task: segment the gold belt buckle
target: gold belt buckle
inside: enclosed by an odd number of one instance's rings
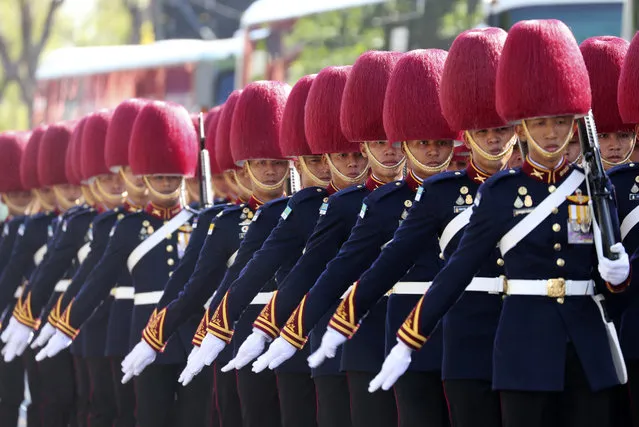
[[[508,281],[505,275],[500,275],[499,278],[502,282],[502,293],[505,295],[509,294],[508,293]]]
[[[553,298],[564,298],[566,294],[566,284],[564,278],[557,278],[553,279],[547,279],[547,296]]]

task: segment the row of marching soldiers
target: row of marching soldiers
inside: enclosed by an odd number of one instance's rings
[[[413,427],[631,426],[639,421],[639,305],[633,292],[631,268],[639,240],[639,172],[632,158],[639,115],[639,36],[630,43],[615,37],[596,37],[579,44],[560,20],[521,21],[507,33],[498,28],[470,29],[457,37],[448,52],[432,48],[405,53],[367,51],[351,66],[330,66],[300,79],[293,88],[273,80],[252,83],[206,114],[206,142],[217,201],[211,206],[195,203],[198,153],[198,136],[188,112],[176,103],[128,99],[112,111],[95,112],[76,122],[37,127],[30,135],[10,132],[0,135],[0,191],[10,211],[0,245],[0,310],[5,310],[0,385],[0,425],[16,426],[26,370],[31,400],[27,410],[27,426]],[[609,212],[619,241],[598,256],[596,232],[576,137],[576,120],[592,109],[614,200]],[[287,196],[290,161],[298,173],[300,190]],[[464,169],[454,170],[461,159],[455,141],[463,141],[471,155]],[[521,150],[521,167],[508,167],[515,149]]]

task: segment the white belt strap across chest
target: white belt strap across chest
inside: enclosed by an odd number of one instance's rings
[[[142,242],[132,251],[127,260],[127,266],[130,272],[132,272],[137,263],[151,250],[167,237],[166,236],[172,233],[189,220],[194,215],[190,210],[183,209],[183,210]]]
[[[470,206],[461,213],[456,216],[447,224],[442,233],[439,240],[439,244],[442,254],[450,242],[458,232],[464,228],[469,222],[473,210],[473,206]]]
[[[48,245],[44,244],[35,252],[33,257],[35,266],[38,266],[42,261],[47,251],[47,246]]]
[[[593,280],[585,280],[543,279],[541,280],[508,280],[506,294],[511,295],[546,296],[553,298],[558,298],[566,296],[590,296],[594,295],[595,288]]]
[[[111,289],[111,295],[117,300],[133,300],[135,294],[134,287],[130,286],[118,286]]]
[[[64,279],[59,281],[58,281],[54,289],[55,292],[66,292],[72,280],[68,279]]]
[[[565,201],[567,196],[571,195],[581,184],[585,180],[585,175],[577,170],[573,170],[563,183],[553,192],[502,237],[498,245],[503,256],[513,248],[551,214],[553,210],[559,206]]]
[[[623,220],[620,226],[621,238],[622,242],[629,233],[639,222],[639,205],[638,205],[628,213],[628,214]]]
[[[80,264],[84,262],[84,261],[87,257],[91,249],[90,246],[90,242],[87,242],[78,250],[77,255],[78,260]]]

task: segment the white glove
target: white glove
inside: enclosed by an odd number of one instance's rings
[[[147,343],[143,340],[141,340],[124,359],[121,365],[122,371],[124,375],[122,379],[122,384],[126,384],[133,376],[137,376],[149,365],[154,362],[157,356],[157,352]]]
[[[368,391],[371,393],[377,390],[381,387],[384,390],[389,390],[401,375],[405,373],[410,364],[413,350],[399,340],[397,343],[392,349],[386,358],[382,366],[380,373],[370,382]]]
[[[42,347],[46,345],[48,341],[52,338],[57,329],[48,322],[40,330],[38,335],[32,343],[30,347],[35,350],[38,347]]]
[[[259,356],[264,350],[266,343],[272,340],[269,336],[262,331],[254,327],[252,334],[247,337],[240,347],[235,357],[226,365],[220,370],[223,372],[228,372],[234,369],[240,369]]]
[[[314,353],[309,356],[307,360],[310,368],[316,368],[322,364],[327,358],[330,359],[334,358],[338,348],[342,344],[347,341],[347,337],[346,337],[331,327],[327,327],[326,331],[322,338],[320,346]]]
[[[57,329],[54,336],[50,339],[45,347],[38,352],[35,359],[39,362],[47,358],[51,358],[55,356],[60,352],[68,347],[72,344],[73,340]]]
[[[1,336],[0,334],[0,339],[3,343],[7,343],[9,340],[11,336],[15,331],[16,324],[20,323],[16,321],[12,322],[13,318],[11,318],[7,327],[2,334]]]
[[[295,354],[298,349],[281,337],[278,337],[269,347],[269,349],[252,364],[252,371],[256,373],[262,372],[267,367],[272,370],[276,368]]]
[[[209,333],[207,333],[200,346],[200,350],[191,357],[190,357],[185,368],[182,372],[178,380],[184,386],[188,385],[197,374],[206,366],[210,366],[222,350],[226,347],[226,343],[222,340]]]
[[[630,274],[630,261],[626,252],[626,251],[621,243],[616,243],[610,247],[610,251],[613,253],[619,254],[619,259],[612,261],[605,257],[599,257],[599,273],[602,279],[614,286],[616,286],[622,283],[628,278],[628,274]]]
[[[6,363],[10,362],[17,356],[21,356],[32,338],[34,333],[33,329],[20,323],[13,317],[10,319],[9,328],[13,322],[12,331],[5,346],[2,351]]]
[[[191,351],[188,356],[187,360],[187,364],[189,362],[196,356],[200,349],[199,345],[194,345]]]

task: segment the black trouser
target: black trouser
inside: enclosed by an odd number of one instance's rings
[[[442,384],[440,371],[428,372],[408,371],[398,379],[394,386],[399,422],[399,427],[414,427],[418,426],[437,427],[446,427],[450,426],[446,398]]]
[[[628,375],[628,382],[629,410],[631,414],[631,418],[634,426],[639,427],[639,360],[627,360],[626,363]]]
[[[18,425],[20,406],[24,399],[25,394],[24,379],[24,370],[22,358],[17,357],[11,362],[7,363],[0,357],[0,426],[4,426],[13,427]]]
[[[136,418],[138,427],[208,427],[211,419],[210,411],[211,403],[211,371],[206,369],[192,379],[194,380],[184,388],[177,380],[185,365],[177,364],[150,364],[140,375],[135,378],[135,386],[137,402]]]
[[[281,421],[279,402],[276,379],[274,372],[270,370],[265,370],[257,374],[252,371],[252,367],[249,365],[237,371],[237,387],[241,405],[242,417],[244,427],[281,427]]]
[[[317,427],[317,400],[315,390],[315,385],[309,373],[277,373],[277,383],[282,423],[282,427]]]
[[[90,409],[90,397],[91,391],[89,375],[87,363],[84,358],[77,356],[73,356],[75,377],[76,397],[76,415],[77,425],[80,427],[87,427]]]
[[[217,393],[213,382],[211,385],[211,418],[210,427],[220,427],[220,421],[219,412],[217,408]],[[211,368],[203,368],[205,369],[209,369],[213,370],[212,366]],[[213,375],[214,377],[214,372]]]
[[[501,426],[501,412],[500,397],[497,391],[492,390],[492,382],[483,380],[467,380],[457,379],[455,380],[445,380],[444,386],[449,406],[451,423],[453,427],[497,427]]]
[[[500,392],[502,408],[503,427],[609,427],[612,396],[612,389],[607,389],[595,392],[591,391],[586,377],[578,357],[572,345],[568,345],[567,350],[564,387],[563,392],[537,392],[504,390]]]
[[[31,401],[27,409],[27,427],[42,427],[42,415],[43,399],[40,372],[38,364],[35,360],[35,356],[36,352],[29,347],[27,347],[22,357],[27,376],[28,385]]]
[[[45,359],[39,363],[39,368],[41,381],[43,405],[42,406],[42,427],[58,427],[77,426],[77,421],[75,403],[75,373],[73,365],[73,359],[69,349],[65,349],[52,358]]]
[[[90,381],[90,387],[91,393],[90,398],[89,427],[112,427],[115,419],[116,407],[110,360],[105,357],[90,357],[85,359],[87,363]]]
[[[136,401],[134,381],[130,381],[123,385],[121,381],[123,375],[121,369],[121,364],[124,358],[118,357],[110,357],[111,373],[112,383],[114,394],[116,411],[113,427],[135,427],[136,423],[135,415]]]
[[[313,380],[315,384],[317,399],[317,417],[319,427],[352,427],[350,408],[350,395],[348,387],[348,381],[346,375],[338,375],[324,375],[315,377]]]
[[[236,371],[224,372],[221,371],[222,364],[215,363],[213,368],[215,385],[216,401],[216,408],[218,412],[219,422],[220,427],[238,427],[242,425],[242,418],[241,407],[237,387],[237,375]]]
[[[393,391],[380,390],[373,393],[368,392],[369,383],[375,377],[374,373],[349,371],[347,375],[349,386],[351,409],[351,418],[354,427],[393,427],[398,425],[398,421],[397,408]]]

